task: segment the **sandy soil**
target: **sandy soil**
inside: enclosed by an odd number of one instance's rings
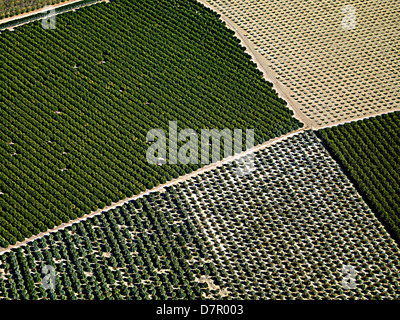
[[[128,202],[142,197],[152,192],[163,191],[165,187],[170,186],[189,179],[201,173],[209,171],[223,164],[231,162],[238,159],[243,156],[262,149],[302,132],[307,129],[317,129],[336,125],[342,123],[350,122],[371,117],[375,115],[392,112],[400,109],[400,106],[394,110],[381,110],[374,113],[363,116],[354,117],[349,120],[338,119],[336,122],[324,125],[319,124],[303,114],[301,107],[291,96],[289,89],[277,80],[275,72],[268,66],[269,62],[255,49],[255,45],[248,39],[244,36],[245,32],[237,25],[211,5],[207,1],[201,0],[197,0],[204,5],[221,14],[221,19],[225,21],[228,27],[235,31],[236,35],[241,41],[242,45],[246,47],[246,51],[252,56],[253,60],[263,73],[266,80],[272,82],[279,96],[288,103],[288,107],[293,110],[296,118],[306,125],[305,127],[280,137],[273,139],[251,149],[213,164],[205,166],[191,173],[178,178],[150,190],[148,190],[130,198],[125,199],[111,205],[101,210],[98,210],[82,217],[63,224],[55,228],[28,239],[22,242],[18,242],[14,245],[4,249],[0,249],[0,254],[24,245],[29,242],[42,237],[50,233],[55,232],[78,222],[123,205]],[[64,5],[68,3],[76,2],[76,0],[62,3],[54,6]]]

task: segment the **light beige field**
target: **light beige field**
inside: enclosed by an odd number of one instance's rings
[[[284,86],[291,98],[298,103],[300,110],[315,123],[313,127],[317,128],[400,109],[400,1],[396,0],[345,0],[330,1],[325,0],[204,0],[209,4],[230,19],[244,31],[244,35],[254,44],[255,48],[266,60],[278,81]],[[346,5],[353,5],[355,15],[351,16],[351,11],[341,12]]]

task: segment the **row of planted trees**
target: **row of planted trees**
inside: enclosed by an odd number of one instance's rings
[[[324,150],[323,146],[311,131],[294,137],[257,153],[254,159],[256,170],[245,176],[236,176],[232,166],[228,164],[166,189],[76,224],[0,256],[0,298],[19,299],[189,299],[211,298],[266,299],[375,298],[379,297],[398,298],[400,288],[398,280],[399,250],[373,215],[339,168]],[[340,269],[346,264],[355,266],[357,274],[355,290],[345,290],[340,285],[344,276]],[[41,284],[41,267],[52,264],[56,271],[55,290],[45,290]],[[289,183],[288,178],[294,176],[294,170],[299,174]],[[329,168],[327,176],[321,168]]]
[[[400,175],[398,157],[400,150],[400,112],[395,112],[376,117],[322,130],[318,132],[321,137],[326,143],[330,151],[343,167],[373,210],[395,238],[400,242],[400,218],[398,214],[400,210]]]
[[[39,9],[43,9],[47,5],[53,5],[64,1],[60,0],[5,0],[0,6],[0,19],[5,18],[11,17],[23,13],[27,13]],[[32,14],[11,20],[4,23],[0,24],[0,29],[3,29],[20,25],[21,24],[31,22],[40,19],[47,16],[48,12],[43,10],[40,13]],[[55,13],[59,14],[70,10],[91,4],[101,1],[102,0],[81,0],[81,1],[72,3],[55,8]]]
[[[206,284],[199,281],[201,275],[207,275],[217,281],[213,262],[203,262],[204,257],[208,257],[207,249],[193,224],[182,211],[183,207],[176,204],[172,196],[156,194],[86,220],[32,242],[22,248],[14,249],[0,256],[0,298],[11,299],[200,299],[210,292]],[[41,274],[43,266],[53,266],[55,271],[54,288],[47,289],[41,284],[45,274]],[[217,298],[218,292],[211,292]]]
[[[336,299],[389,297],[397,298],[399,294],[398,270],[400,253],[397,245],[390,237],[353,186],[324,148],[314,133],[307,132],[255,153],[254,170],[248,175],[238,176],[233,169],[235,165],[225,165],[217,169],[200,175],[176,187],[180,199],[188,199],[192,221],[199,221],[198,228],[208,237],[218,258],[223,263],[216,263],[218,272],[224,283],[230,283],[237,288],[238,297],[265,297],[273,299],[332,298]],[[351,265],[357,270],[356,290],[346,290],[340,287],[344,276],[340,269],[344,265]],[[371,276],[375,269],[383,279]],[[244,278],[252,280],[245,284]]]
[[[16,28],[15,32],[3,32],[0,39],[0,57],[7,67],[0,77],[1,96],[0,161],[0,245],[4,247],[59,224],[83,215],[197,169],[201,164],[183,165],[155,165],[147,163],[146,154],[149,145],[146,140],[147,131],[161,127],[167,134],[169,121],[177,120],[179,130],[184,128],[199,129],[255,129],[255,145],[298,128],[300,124],[262,75],[215,13],[193,0],[180,0],[172,3],[168,1],[116,1],[82,8],[78,14],[70,12],[57,16],[57,29],[44,31],[39,21]]]

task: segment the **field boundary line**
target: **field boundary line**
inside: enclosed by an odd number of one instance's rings
[[[250,54],[257,65],[259,70],[262,71],[266,80],[273,83],[275,89],[280,97],[286,101],[289,108],[293,110],[295,114],[295,118],[305,124],[305,129],[311,129],[315,131],[318,130],[343,124],[361,120],[397,111],[400,111],[400,107],[395,108],[395,109],[379,111],[365,116],[360,116],[347,120],[340,120],[324,125],[320,125],[308,116],[305,115],[299,106],[298,102],[294,100],[290,93],[290,90],[276,78],[275,73],[268,65],[269,61],[258,52],[254,43],[246,36],[247,32],[213,5],[212,5],[206,0],[196,0],[200,3],[220,15],[220,19],[224,21],[229,28],[235,32],[236,37],[240,40],[242,45],[247,48],[246,52]]]
[[[15,16],[7,18],[3,18],[0,22],[0,26],[5,23],[11,22],[19,19],[28,17],[42,12],[43,11],[43,7],[32,11]],[[83,2],[83,0],[69,0],[57,4],[51,5],[50,5],[45,9],[47,10],[56,9],[75,3]],[[62,14],[66,12],[73,11],[80,8],[85,7],[103,2],[107,3],[111,0],[98,0],[97,2],[93,3],[89,3],[78,8],[72,8],[69,10],[53,14],[55,15]],[[42,19],[43,18],[38,18],[33,20],[22,22],[13,26],[5,28],[3,29],[13,29],[19,26],[35,21]]]
[[[244,156],[266,148],[305,131],[304,127],[283,135],[269,140],[259,145],[237,154],[231,156],[214,163],[206,165],[192,172],[160,185],[152,189],[144,191],[139,194],[116,202],[104,208],[90,213],[81,217],[62,224],[39,234],[26,239],[22,242],[18,242],[14,245],[9,246],[6,248],[0,248],[0,255],[10,251],[13,249],[24,246],[28,243],[41,238],[45,236],[58,231],[87,219],[101,214],[118,207],[122,206],[131,201],[141,198],[154,192],[161,192],[165,191],[165,188],[171,186],[178,184],[198,175],[212,170],[227,163],[232,162]]]

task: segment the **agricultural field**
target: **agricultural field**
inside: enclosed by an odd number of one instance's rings
[[[254,170],[244,175],[236,175],[237,164],[228,163],[160,192],[153,193],[95,217],[90,218],[0,255],[0,299],[272,299],[398,299],[400,295],[400,253],[399,249],[317,137],[312,131],[306,131],[254,153]],[[350,265],[356,269],[355,289],[344,290],[342,268]],[[42,267],[51,265],[55,270],[55,288],[46,290],[42,285]]]
[[[317,1],[307,0],[273,1],[269,0],[201,0],[223,14],[238,26],[238,31],[251,41],[268,64],[272,74],[285,87],[284,91],[293,99],[291,103],[310,119],[313,129],[400,109],[400,47],[399,4],[398,0],[340,1],[321,0]]]
[[[305,132],[255,153],[255,168],[250,174],[237,178],[232,172],[232,167],[222,168],[206,175],[201,175],[193,182],[181,187],[183,195],[194,208],[194,217],[203,224],[203,229],[218,256],[222,258],[222,263],[217,265],[221,273],[227,275],[223,282],[241,283],[248,296],[234,296],[238,298],[258,298],[263,297],[275,299],[372,299],[400,297],[400,254],[398,246],[388,234],[351,183],[328,153],[314,133]],[[342,290],[342,269],[346,264],[356,269],[356,287],[352,290]]]
[[[399,5],[397,0],[339,1],[319,0],[84,0],[59,6],[51,19],[57,23],[45,26],[46,14],[38,10],[31,15],[13,16],[62,1],[56,0],[5,0],[0,5],[0,23],[0,58],[3,65],[0,79],[0,300],[173,300],[400,300],[400,90]],[[216,129],[203,140],[203,129]],[[149,161],[149,150],[156,145],[153,160]],[[171,124],[175,124],[178,136],[171,135]],[[203,155],[213,155],[205,163]]]
[[[6,29],[13,31],[16,27],[38,20],[46,19],[50,13],[53,17],[53,15],[58,15],[65,12],[70,11],[74,11],[78,10],[82,7],[92,5],[98,2],[104,1],[108,3],[108,0],[82,0],[76,1],[72,0],[57,5],[52,8],[55,11],[44,10],[42,9],[33,11],[28,14],[22,14],[17,17],[13,17],[6,19],[2,19],[0,22],[0,33]]]
[[[400,165],[399,161],[400,149],[400,111],[375,117],[320,130],[318,133],[325,142],[333,155],[343,167],[373,210],[400,244]]]
[[[0,116],[2,125],[0,131],[0,247],[6,247],[66,222],[147,190],[199,168],[200,164],[176,166],[167,162],[163,165],[149,164],[145,157],[148,144],[146,135],[151,129],[160,128],[168,132],[169,121],[177,121],[179,129],[254,129],[256,145],[300,128],[304,125],[293,117],[293,113],[262,75],[231,30],[227,29],[217,14],[194,0],[159,1],[147,0],[132,1],[118,0],[108,3],[101,3],[57,16],[57,27],[53,30],[45,30],[38,21],[3,31],[0,36],[0,57],[4,67],[0,75]]]
[[[0,298],[19,299],[172,299],[199,299],[202,295],[217,298],[221,291],[212,281],[217,279],[212,276],[215,267],[208,257],[208,243],[199,238],[192,223],[182,207],[177,205],[173,194],[166,193],[165,195],[153,194],[148,198],[138,200],[72,226],[42,238],[22,247],[0,256]],[[47,265],[54,266],[56,273],[55,289],[46,290],[42,284],[42,268]]]

